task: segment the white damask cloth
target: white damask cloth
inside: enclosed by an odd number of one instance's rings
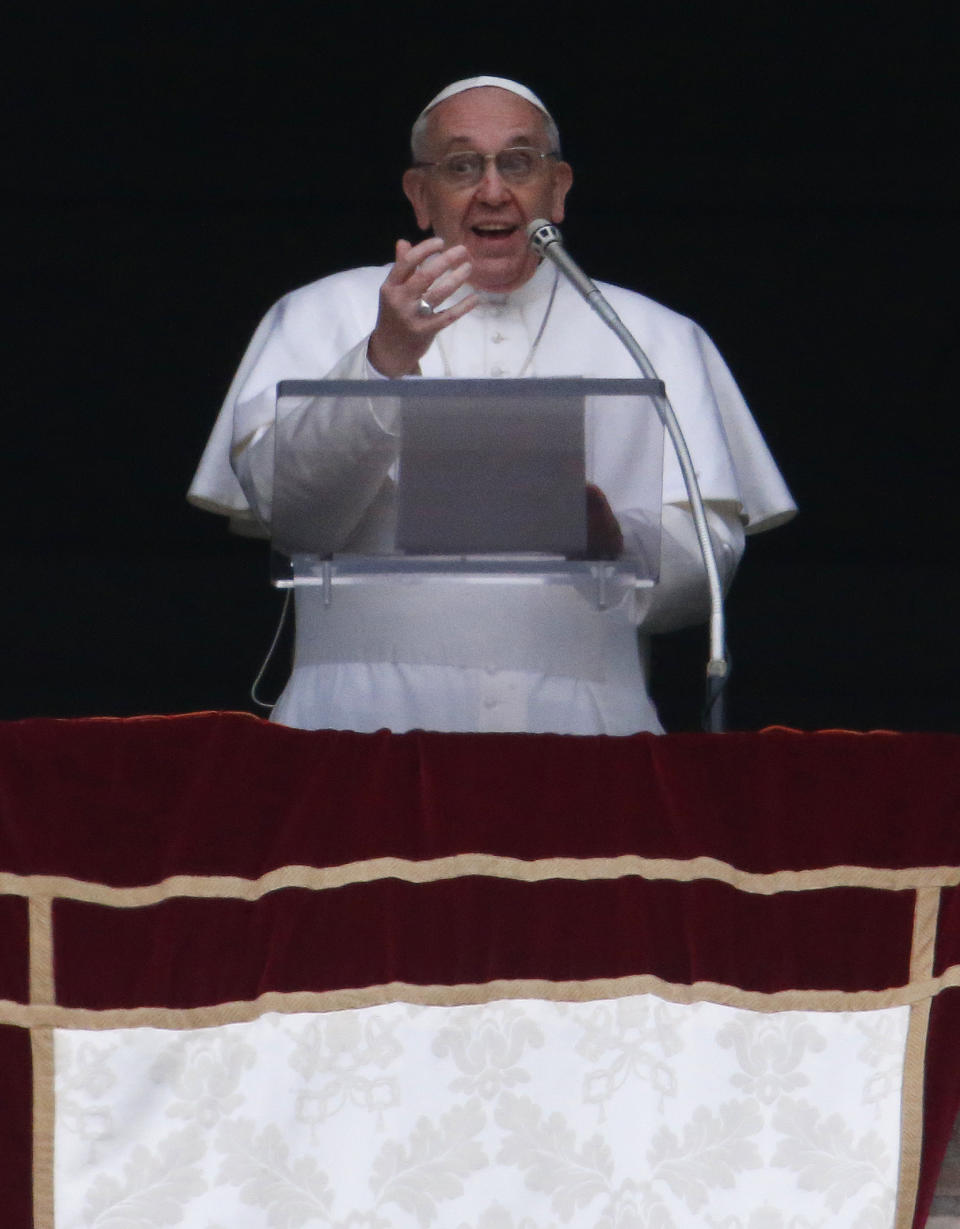
[[[893,1224],[900,1142],[900,1105],[909,1008],[858,1012],[756,1012],[704,1002],[681,1006],[648,994],[581,1002],[509,1000],[450,1007],[400,1003],[315,1014],[266,1014],[252,1022],[183,1031],[146,1028],[56,1032],[55,1229],[184,1226],[199,1229],[328,1226],[332,1229],[643,1229],[885,1229]]]

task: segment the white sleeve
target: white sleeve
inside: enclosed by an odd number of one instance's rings
[[[357,397],[330,399],[312,397],[290,398],[282,417],[274,421],[272,389],[267,389],[243,408],[242,418],[247,424],[260,420],[260,425],[233,447],[232,464],[247,500],[264,526],[272,525],[276,505],[282,500],[284,525],[294,525],[301,516],[310,522],[310,549],[322,552],[337,550],[347,541],[376,496],[398,454],[397,404],[392,400]],[[324,378],[342,380],[367,380],[370,376],[366,337],[337,362]]]
[[[261,506],[252,508],[236,473],[236,462],[245,450],[273,429],[275,407],[272,391],[284,379],[373,378],[366,360],[366,340],[376,322],[379,289],[388,270],[386,266],[345,270],[287,294],[267,312],[248,347],[220,411],[188,493],[190,501],[203,508],[230,516],[232,529],[263,531],[263,516],[269,516],[269,500],[263,504],[263,478],[260,474]],[[247,473],[248,486],[254,475]]]
[[[665,504],[662,517],[660,573],[658,583],[651,589],[638,591],[634,601],[635,618],[643,633],[659,633],[707,621],[710,609],[707,577],[692,513],[679,504]],[[743,524],[736,508],[726,504],[707,504],[705,510],[708,527],[716,555],[719,575],[724,593],[728,589],[744,551],[745,539]]]

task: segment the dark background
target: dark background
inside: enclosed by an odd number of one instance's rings
[[[897,18],[874,6],[716,6],[538,7],[255,5],[231,10],[198,2],[187,7],[45,7],[18,19],[4,61],[14,120],[5,151],[5,228],[12,278],[8,292],[7,549],[2,716],[119,714],[242,707],[280,608],[262,546],[229,537],[221,521],[187,507],[183,497],[224,391],[259,316],[285,291],[340,268],[389,260],[395,236],[415,234],[399,185],[410,121],[438,87],[483,71],[527,81],[555,112],[576,177],[564,238],[592,275],[630,285],[697,319],[714,337],[738,379],[802,509],[794,524],[752,541],[730,599],[731,725],[957,730],[956,382],[947,376],[955,329],[951,174],[956,158],[956,6],[902,8]],[[662,639],[654,681],[669,728],[695,728],[705,635],[699,630]]]

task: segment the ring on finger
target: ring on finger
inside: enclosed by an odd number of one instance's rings
[[[426,299],[421,297],[418,301],[415,308],[415,314],[419,317],[425,318],[434,315],[435,309]]]

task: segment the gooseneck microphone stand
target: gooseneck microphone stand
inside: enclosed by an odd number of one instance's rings
[[[676,453],[692,510],[697,537],[707,576],[710,602],[709,657],[706,668],[706,692],[703,725],[708,732],[724,732],[723,691],[729,672],[725,643],[725,626],[722,589],[713,544],[709,534],[703,502],[692,460],[678,421],[667,396],[653,395],[653,402]],[[543,218],[528,223],[527,232],[533,250],[556,265],[608,327],[615,333],[637,364],[644,377],[651,380],[660,379],[646,354],[598,288],[565,251],[558,228]]]

